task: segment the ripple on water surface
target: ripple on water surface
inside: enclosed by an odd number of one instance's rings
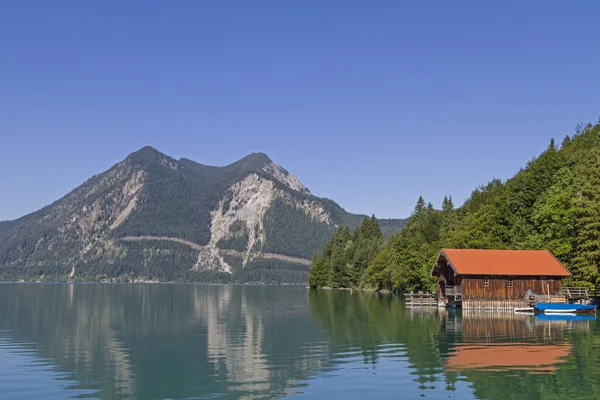
[[[36,343],[28,342],[18,342],[9,338],[6,331],[0,331],[0,399],[61,399],[79,397],[93,397],[95,391],[77,389],[78,382],[72,378],[69,372],[60,372],[53,360],[42,358],[35,350]]]

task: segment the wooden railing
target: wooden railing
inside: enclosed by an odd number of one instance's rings
[[[563,287],[563,292],[565,296],[568,300],[576,300],[587,299],[589,298],[589,294],[587,289],[583,287]]]
[[[528,299],[529,305],[532,306],[539,302],[561,303],[565,303],[569,301],[567,299],[565,296],[545,295],[531,295]]]
[[[445,289],[445,293],[444,291],[445,296],[462,296],[462,293],[461,286],[446,286]]]

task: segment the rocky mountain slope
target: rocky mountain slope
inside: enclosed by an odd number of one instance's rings
[[[42,209],[17,220],[0,222],[0,279],[42,279],[46,280],[75,279],[93,280],[113,278],[129,279],[190,280],[229,280],[234,276],[241,281],[304,282],[311,254],[330,238],[336,226],[344,223],[355,227],[365,217],[348,213],[333,201],[316,197],[293,175],[261,153],[254,153],[226,167],[205,166],[187,159],[176,160],[150,147],[144,147],[104,173],[93,177],[61,199]],[[381,220],[383,230],[390,233],[403,227],[405,220]]]

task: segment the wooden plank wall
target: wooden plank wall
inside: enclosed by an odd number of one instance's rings
[[[484,276],[469,276],[463,278],[461,283],[463,300],[520,300],[525,299],[527,293],[530,289],[537,294],[543,294],[547,293],[547,277],[512,277],[513,282],[512,287],[508,287],[508,281],[511,277],[497,277],[489,276],[489,286],[484,286]],[[559,295],[563,286],[559,279],[556,279],[549,283],[550,295]]]

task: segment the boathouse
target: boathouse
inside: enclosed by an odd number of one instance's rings
[[[572,275],[548,250],[492,250],[470,249],[442,249],[430,273],[437,278],[437,294],[438,302],[472,309],[499,308],[510,308],[526,306],[527,301],[536,296],[558,297],[562,295],[562,279]]]

